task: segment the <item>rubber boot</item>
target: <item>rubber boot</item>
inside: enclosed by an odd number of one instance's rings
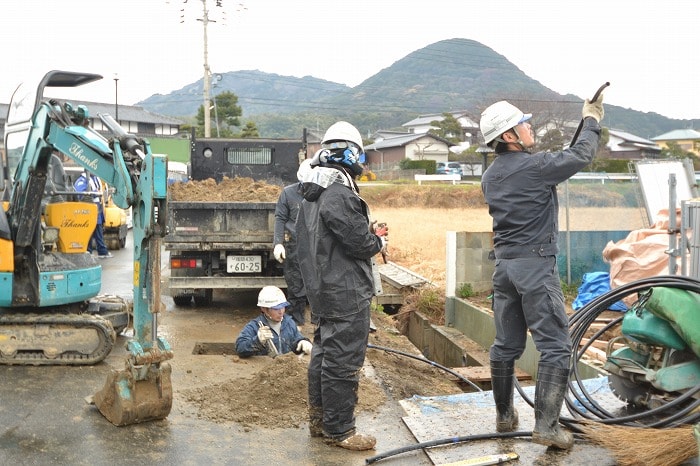
[[[573,445],[573,435],[569,432],[561,429],[558,422],[560,413],[567,390],[569,368],[560,368],[544,365],[539,365],[535,393],[535,426],[533,431],[532,440],[536,443],[561,449],[570,449]]]
[[[514,361],[490,361],[492,389],[497,412],[496,427],[497,432],[512,432],[518,427],[518,413],[513,404],[514,376]]]
[[[323,411],[321,407],[311,406],[309,408],[309,431],[311,437],[324,437],[323,426]]]

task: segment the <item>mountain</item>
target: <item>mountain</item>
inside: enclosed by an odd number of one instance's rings
[[[212,90],[212,96],[225,91],[236,93],[243,111],[242,121],[255,121],[261,135],[268,137],[299,137],[302,128],[324,128],[340,118],[352,121],[364,135],[377,130],[401,129],[400,125],[422,114],[439,113],[450,111],[467,111],[477,121],[481,110],[494,101],[504,99],[535,115],[556,115],[577,121],[583,97],[558,94],[527,75],[500,54],[476,41],[457,38],[440,41],[413,52],[353,88],[308,76],[299,78],[248,70],[223,73]],[[645,138],[650,138],[675,129],[700,126],[700,120],[676,120],[654,113],[647,113],[606,104],[606,124],[615,129],[626,131]],[[202,79],[166,95],[157,94],[137,104],[151,111],[171,116],[191,118],[202,104]]]

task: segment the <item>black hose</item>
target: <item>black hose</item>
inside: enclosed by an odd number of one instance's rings
[[[610,329],[620,324],[622,319],[618,318],[593,334],[587,344],[581,346],[581,341],[596,318],[614,303],[631,295],[639,295],[654,287],[676,288],[700,294],[700,280],[682,276],[657,276],[628,283],[598,297],[579,310],[570,319],[569,326],[573,349],[577,348],[571,362],[573,378],[569,383],[570,390],[583,409],[579,407],[567,397],[566,402],[568,410],[582,419],[592,419],[605,424],[625,425],[639,427],[650,427],[661,428],[693,423],[698,419],[699,415],[695,412],[700,405],[700,400],[691,401],[700,390],[700,385],[694,387],[672,401],[656,408],[633,414],[622,416],[616,416],[602,408],[587,391],[578,370],[578,362],[595,339]],[[576,419],[561,418],[562,422],[575,429]]]
[[[593,334],[589,342],[579,350],[581,340],[597,317],[614,303],[631,295],[643,293],[653,287],[665,287],[682,289],[700,294],[700,280],[682,276],[657,276],[628,283],[596,298],[570,317],[569,324],[569,331],[572,341],[572,347],[577,349],[571,361],[573,380],[569,382],[569,390],[584,408],[580,409],[567,397],[565,401],[570,412],[579,416],[580,419],[560,417],[560,422],[575,432],[581,432],[577,425],[582,419],[595,420],[604,424],[623,425],[638,427],[666,428],[697,423],[700,419],[700,400],[685,404],[700,392],[700,384],[663,406],[635,414],[617,417],[603,409],[590,395],[584,385],[578,370],[578,362],[592,342],[607,331],[620,324],[622,318],[615,319],[608,325]],[[392,456],[420,449],[478,440],[532,436],[532,432],[511,432],[509,433],[490,433],[440,439],[416,444],[389,451],[366,459],[367,465]],[[524,392],[517,379],[514,377],[515,387],[525,402],[533,406],[533,402]],[[431,362],[409,354],[374,346],[367,346],[395,352],[426,362]],[[573,388],[576,383],[581,395]]]
[[[412,354],[397,350],[384,347],[378,346],[368,343],[366,347],[393,353],[412,358],[419,361],[427,363],[452,375],[476,389],[477,391],[482,392],[483,390],[478,386],[468,379],[455,371],[452,370],[433,361],[429,360],[424,357],[418,356]]]
[[[520,432],[490,433],[484,434],[479,434],[441,439],[419,443],[399,448],[382,453],[366,459],[364,464],[371,464],[389,457],[417,450],[439,446],[448,445],[452,445],[465,442],[478,440],[495,439],[522,437],[532,437],[532,431],[522,431]]]

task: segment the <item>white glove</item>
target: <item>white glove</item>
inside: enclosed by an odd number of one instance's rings
[[[257,333],[257,337],[261,344],[265,345],[267,341],[272,340],[273,338],[273,334],[272,330],[268,327],[264,326],[259,329]]]
[[[307,355],[311,353],[312,349],[313,346],[311,342],[307,340],[301,340],[298,344],[296,350],[298,353],[302,352]]]
[[[280,263],[282,263],[286,258],[286,254],[284,246],[282,244],[278,244],[274,246],[274,248],[273,253],[276,260]]]

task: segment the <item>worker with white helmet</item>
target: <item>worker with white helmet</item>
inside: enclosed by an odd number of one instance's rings
[[[498,432],[514,431],[518,425],[518,414],[513,405],[514,362],[523,354],[528,328],[540,354],[535,393],[535,425],[532,438],[537,443],[567,450],[573,446],[573,435],[559,427],[558,420],[567,388],[572,347],[556,258],[558,251],[558,207],[557,186],[590,164],[596,154],[601,130],[599,123],[604,115],[601,95],[595,102],[585,101],[580,136],[568,149],[556,152],[528,152],[536,144],[530,122],[531,116],[506,101],[495,102],[481,114],[480,127],[485,143],[495,150],[495,159],[482,176],[482,190],[493,220],[495,267],[493,278],[493,307],[496,335],[490,350],[491,379],[497,414],[496,427]]]
[[[274,356],[291,352],[298,354],[311,354],[312,343],[301,334],[293,319],[285,314],[285,310],[289,303],[281,289],[274,286],[264,286],[259,293],[257,304],[261,312],[259,316],[247,323],[240,333],[236,341],[236,351],[239,356],[246,357],[257,355],[267,355]]]
[[[287,314],[292,317],[298,326],[304,325],[306,321],[305,313],[307,302],[306,294],[299,266],[296,248],[296,230],[295,225],[300,205],[303,199],[301,189],[301,182],[311,169],[311,161],[307,159],[301,163],[297,173],[298,182],[287,186],[283,189],[276,204],[273,242],[274,246],[273,253],[276,260],[283,264],[283,272],[287,287],[287,293],[290,304]]]
[[[324,437],[328,444],[351,450],[369,450],[375,448],[376,438],[360,433],[356,431],[354,411],[357,401],[359,375],[364,362],[370,327],[370,303],[376,289],[373,278],[373,258],[385,245],[386,228],[375,229],[371,226],[368,206],[360,197],[355,178],[362,173],[361,160],[363,145],[359,131],[349,123],[340,120],[327,129],[322,141],[322,148],[312,159],[313,170],[304,180],[304,197],[296,223],[299,260],[315,327],[311,357],[308,374],[310,433],[312,437]]]

